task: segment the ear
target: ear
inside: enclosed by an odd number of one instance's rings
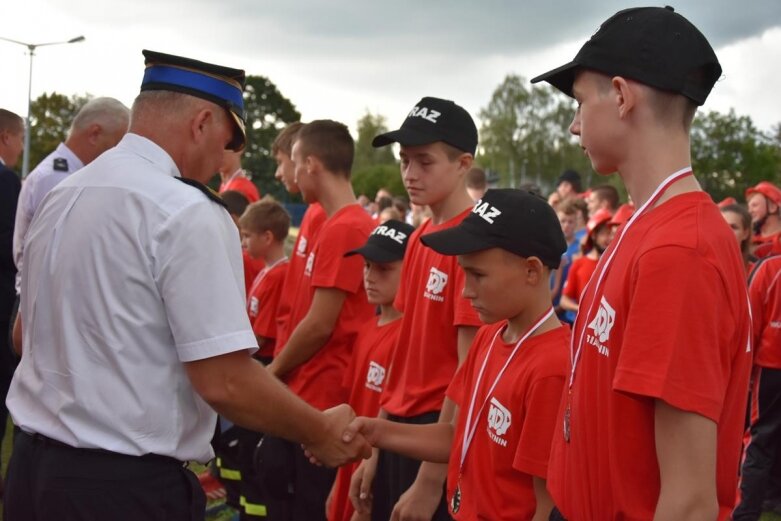
[[[535,256],[531,256],[526,259],[526,271],[527,283],[531,286],[537,286],[543,280],[547,285],[548,279],[542,275],[544,275],[545,267],[541,260]]]
[[[462,153],[458,160],[459,162],[459,168],[461,172],[466,173],[472,168],[474,160],[474,155],[467,153]]]
[[[198,112],[191,121],[190,129],[191,131],[191,135],[194,141],[199,144],[203,142],[207,126],[212,122],[214,115],[210,108],[204,108]]]
[[[272,234],[271,230],[265,230],[263,234],[264,240],[267,246],[273,243],[274,239],[273,232]]]
[[[619,117],[623,119],[627,117],[634,107],[637,102],[637,93],[634,85],[621,76],[612,77],[611,84],[613,91],[610,96],[614,96],[615,101],[618,111]]]
[[[103,132],[103,128],[100,124],[94,123],[88,127],[86,135],[88,139],[91,144],[95,145]]]
[[[308,175],[313,175],[318,173],[322,168],[322,163],[317,157],[310,154],[311,155],[306,156],[304,160],[305,170]]]

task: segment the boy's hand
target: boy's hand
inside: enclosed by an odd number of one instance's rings
[[[335,467],[362,458],[367,458],[371,456],[371,447],[361,435],[353,436],[349,442],[343,441],[343,435],[347,426],[355,417],[354,411],[346,403],[324,411],[326,422],[325,428],[317,443],[304,447],[306,453],[313,464]]]
[[[379,455],[379,451],[375,449],[371,457],[360,464],[353,474],[351,478],[349,493],[349,497],[357,513],[367,515],[371,513],[372,503],[372,485],[376,472]]]
[[[403,493],[393,509],[390,521],[431,521],[439,505],[443,491],[441,482],[438,483],[433,480],[422,479],[418,477],[408,490]]]
[[[356,417],[348,425],[343,434],[343,441],[347,443],[351,442],[357,435],[362,435],[365,440],[373,446],[375,446],[377,441],[377,437],[379,434],[377,427],[378,423],[377,418],[361,417]]]

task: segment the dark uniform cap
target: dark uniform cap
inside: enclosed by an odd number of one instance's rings
[[[368,238],[364,246],[360,248],[347,252],[344,256],[346,257],[358,254],[362,255],[368,261],[380,263],[388,263],[401,260],[403,259],[410,235],[415,231],[414,227],[404,222],[391,219],[376,227]]]
[[[620,11],[604,22],[599,29],[582,47],[574,59],[568,63],[532,79],[532,83],[546,81],[569,96],[573,96],[572,90],[577,70],[588,69],[612,76],[622,76],[661,90],[678,93],[702,106],[722,71],[714,51],[704,35],[685,18],[668,6],[635,8]]]
[[[235,124],[234,136],[226,148],[237,152],[244,149],[246,141],[245,119],[243,97],[243,91],[245,84],[245,74],[243,70],[225,67],[188,58],[151,51],[143,50],[146,68],[140,91],[155,90],[164,90],[184,93],[210,101],[226,109]]]
[[[525,258],[538,257],[544,265],[554,269],[559,267],[561,258],[568,247],[555,212],[543,198],[526,191],[515,189],[489,189],[475,205],[471,213],[457,226],[422,236],[421,241],[427,246],[444,255],[461,255],[496,248],[500,248]]]
[[[412,109],[399,129],[376,136],[371,143],[375,147],[381,147],[397,142],[404,146],[419,146],[441,141],[470,154],[475,155],[478,139],[478,134],[476,126],[470,114],[463,108],[452,101],[433,97],[424,97]]]

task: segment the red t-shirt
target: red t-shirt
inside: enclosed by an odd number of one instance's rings
[[[358,416],[377,417],[380,407],[379,402],[382,389],[389,366],[392,350],[397,340],[401,322],[399,319],[379,327],[376,319],[370,322],[359,332],[347,370],[344,375],[343,385],[349,392],[349,404],[355,411]],[[354,509],[348,497],[350,480],[359,463],[352,463],[340,467],[337,472],[329,511],[327,517],[329,521],[350,521]]]
[[[768,236],[754,236],[752,242],[756,245],[753,252],[756,257],[761,259],[769,256],[781,254],[781,232]]]
[[[342,386],[342,380],[349,361],[357,332],[376,315],[375,308],[367,302],[363,284],[363,257],[359,255],[344,257],[344,253],[363,246],[375,226],[370,216],[357,204],[350,204],[333,214],[323,225],[305,267],[301,284],[309,287],[310,294],[306,309],[292,308],[291,317],[306,316],[316,288],[334,288],[344,291],[347,295],[332,333],[326,344],[309,360],[289,373],[284,379],[291,390],[314,407],[326,409],[345,402],[347,396]]]
[[[478,423],[459,479],[459,470],[463,439],[467,430],[467,417],[480,370],[496,333],[505,328],[507,321],[482,327],[477,334],[464,363],[456,374],[446,394],[459,406],[458,415],[448,468],[447,493],[452,516],[457,520],[525,521],[532,519],[537,508],[532,477],[546,478],[551,440],[556,431],[557,410],[565,384],[568,365],[570,330],[563,326],[530,338],[523,343],[489,398],[487,393],[516,344],[503,342],[501,333],[497,336],[476,394],[472,421]],[[461,505],[457,512],[452,512],[452,500],[456,487],[460,483]]]
[[[276,311],[282,291],[287,265],[287,259],[283,258],[278,262],[262,270],[256,277],[248,293],[247,306],[248,315],[255,335],[270,339],[257,354],[256,356],[273,357],[275,341],[277,336]]]
[[[569,270],[567,280],[563,289],[562,293],[576,302],[579,302],[583,291],[591,276],[596,268],[598,261],[587,256],[583,256],[575,260]]]
[[[243,256],[243,261],[245,284],[245,295],[249,295],[251,287],[257,276],[265,266],[265,264],[262,259],[254,259],[250,257],[246,250],[242,250]]]
[[[708,195],[700,191],[676,196],[641,216],[624,237],[598,293],[592,283],[582,297],[579,315],[572,334],[575,346],[586,329],[571,396],[570,442],[566,442],[562,430],[568,395],[562,401],[552,447],[548,488],[563,516],[571,520],[652,519],[660,492],[660,478],[655,447],[655,399],[661,399],[678,409],[696,413],[717,422],[717,490],[721,519],[727,519],[734,505],[751,358],[748,305],[742,259],[733,235]],[[604,263],[619,240],[614,240],[599,262]]]
[[[277,310],[277,336],[274,355],[278,353],[287,341],[295,325],[303,318],[311,303],[311,296],[308,285],[303,283],[303,275],[307,260],[321,228],[328,217],[319,203],[312,203],[305,211],[287,268],[283,285],[284,289],[280,298]],[[291,311],[294,306],[305,311],[300,315],[291,320]]]
[[[236,191],[242,193],[247,198],[250,203],[257,202],[260,198],[260,194],[256,185],[242,173],[240,173],[220,185],[219,192],[220,193],[227,191]]]
[[[754,272],[749,287],[749,293],[752,309],[754,342],[755,348],[755,364],[762,367],[776,369],[781,369],[781,256],[775,256],[764,259]]]
[[[456,226],[471,212],[471,207],[447,222],[435,226],[428,219],[410,236],[402,267],[401,282],[394,304],[403,314],[398,342],[393,357],[393,367],[381,400],[382,408],[390,414],[407,417],[440,410],[447,389],[458,365],[457,330],[458,326],[478,326],[482,325],[469,300],[463,298],[464,276],[455,256],[444,256],[427,247],[419,240],[420,236]]]

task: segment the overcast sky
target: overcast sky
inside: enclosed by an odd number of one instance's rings
[[[39,48],[35,56],[32,86],[33,99],[44,92],[114,96],[129,106],[137,92],[143,72],[142,49],[146,48],[245,69],[248,74],[265,75],[296,105],[304,120],[334,118],[353,126],[366,109],[386,116],[391,127],[398,126],[413,104],[426,94],[453,99],[476,116],[489,100],[492,92],[509,72],[528,78],[569,61],[602,21],[618,10],[635,4],[606,0],[579,1],[463,0],[374,2],[365,0],[186,0],[9,0],[3,4],[0,36],[31,43],[66,40],[79,35],[87,36],[84,43]],[[760,128],[767,129],[781,121],[781,0],[682,0],[674,3],[676,10],[698,25],[715,47],[725,72],[704,108],[750,115]],[[26,116],[29,59],[23,47],[0,41],[0,63],[3,67],[0,106]]]

